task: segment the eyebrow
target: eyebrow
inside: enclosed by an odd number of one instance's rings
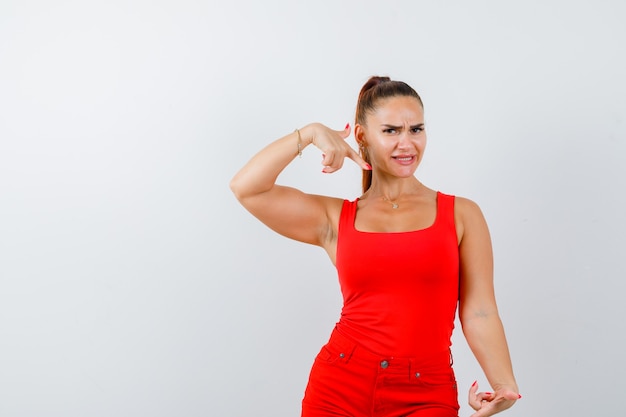
[[[394,129],[398,130],[402,128],[402,126],[398,126],[389,124],[381,124],[381,127]],[[424,123],[417,123],[419,124],[409,126],[411,127],[409,128],[412,129],[425,126],[424,125]]]

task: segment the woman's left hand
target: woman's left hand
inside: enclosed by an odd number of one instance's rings
[[[468,401],[470,405],[476,412],[469,417],[485,417],[493,415],[509,408],[521,397],[517,392],[509,388],[504,387],[499,389],[494,392],[478,392],[478,384],[474,383],[470,388]]]

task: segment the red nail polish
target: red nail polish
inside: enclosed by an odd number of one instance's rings
[[[485,392],[485,395],[490,395],[493,393],[489,392]]]
[[[518,394],[518,399],[521,399],[522,397],[522,395],[520,394]]]
[[[472,385],[472,387],[476,386],[477,382],[478,381],[474,381]]]
[[[350,127],[350,123],[347,123],[344,129],[348,129]]]
[[[370,164],[366,164],[368,170],[372,170],[372,168]]]

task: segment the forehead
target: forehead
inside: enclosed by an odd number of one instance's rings
[[[414,123],[423,123],[423,109],[420,103],[416,98],[409,96],[396,96],[379,100],[376,104],[375,109],[367,117],[374,121],[378,121],[382,123],[396,121],[408,121]]]

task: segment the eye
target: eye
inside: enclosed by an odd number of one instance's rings
[[[419,133],[423,131],[424,131],[424,126],[418,126],[411,128],[411,132],[414,133]]]
[[[383,133],[390,134],[394,134],[396,133],[396,129],[392,128],[387,128],[383,130]]]

